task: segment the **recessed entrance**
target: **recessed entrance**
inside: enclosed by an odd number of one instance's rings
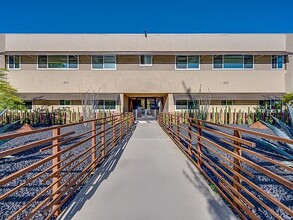
[[[160,97],[132,97],[130,98],[129,99],[129,107],[130,111],[133,111],[136,118],[139,119],[148,119],[146,120],[156,119],[158,114],[162,109],[162,102],[164,100]]]

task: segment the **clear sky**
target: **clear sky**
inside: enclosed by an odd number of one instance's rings
[[[0,7],[0,32],[3,33],[142,33],[146,30],[149,33],[293,33],[293,0],[1,0]]]

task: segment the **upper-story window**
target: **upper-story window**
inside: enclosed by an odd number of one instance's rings
[[[215,55],[213,58],[213,68],[216,69],[253,69],[253,55]]]
[[[283,69],[284,57],[281,55],[272,55],[272,69]]]
[[[21,60],[20,55],[9,55],[8,58],[8,63],[7,65],[8,69],[20,69]]]
[[[38,56],[38,68],[41,69],[77,69],[78,67],[78,56],[74,55],[42,55]]]
[[[115,70],[116,68],[116,56],[112,55],[103,56],[95,55],[93,56],[92,57],[92,69],[103,70]]]
[[[143,66],[152,66],[152,55],[141,55],[140,58],[140,65]]]
[[[200,60],[198,55],[191,55],[187,56],[176,56],[176,69],[180,69],[184,70],[185,69],[190,70],[199,69],[200,61],[198,60]]]

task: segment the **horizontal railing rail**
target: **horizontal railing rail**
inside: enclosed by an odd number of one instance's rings
[[[291,161],[283,155],[279,155],[274,153],[262,146],[262,139],[268,140],[273,144],[283,147],[287,144],[293,144],[292,140],[280,138],[273,135],[227,125],[221,125],[194,118],[181,116],[176,114],[160,113],[158,121],[161,126],[165,131],[212,185],[241,219],[289,219],[293,217],[293,198],[292,194],[293,186],[293,168],[286,164]]]
[[[0,165],[3,169],[0,178],[0,202],[3,206],[12,204],[2,215],[5,219],[49,219],[57,217],[61,212],[63,205],[69,201],[85,182],[102,163],[112,150],[122,145],[127,139],[134,126],[134,118],[133,113],[126,113],[122,114],[118,114],[91,120],[69,124],[48,127],[26,132],[7,134],[0,136],[0,140],[10,140],[0,147]]]

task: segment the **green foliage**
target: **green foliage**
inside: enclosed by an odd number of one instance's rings
[[[241,110],[239,110],[238,115],[238,119],[237,124],[242,124],[242,114]]]
[[[219,122],[219,124],[223,124],[224,123],[222,119],[223,111],[221,107],[220,111]]]
[[[49,125],[50,123],[50,117],[49,110],[47,107],[46,112],[46,117],[45,121],[46,125]]]
[[[229,105],[228,110],[228,116],[229,118],[228,121],[229,119],[228,123],[231,124],[232,124],[232,115],[231,108]]]
[[[253,124],[254,120],[253,118],[253,114],[250,110],[250,108],[248,108],[248,123],[249,125]]]
[[[0,110],[3,110],[7,108],[12,109],[24,109],[23,104],[23,102],[18,96],[17,90],[11,86],[9,82],[7,80],[7,74],[5,70],[4,69],[0,69]]]
[[[290,104],[288,105],[293,106],[293,93],[287,93],[289,94],[285,94],[282,98],[282,102],[285,104]]]
[[[210,183],[210,186],[213,191],[217,193],[218,193],[218,191],[216,185],[212,183]]]
[[[253,108],[255,109],[255,119],[256,121],[260,121],[261,119],[261,112],[260,107]]]

